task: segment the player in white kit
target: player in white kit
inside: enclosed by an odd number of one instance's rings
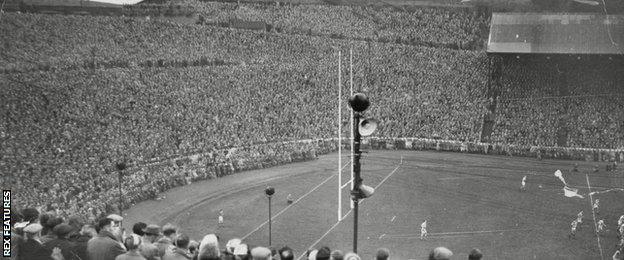
[[[520,189],[522,191],[526,191],[526,182],[527,176],[525,175],[522,179],[522,181]]]
[[[584,211],[580,211],[577,215],[577,219],[576,221],[578,225],[578,229],[580,230],[580,224],[582,224],[583,212]]]
[[[428,234],[426,229],[427,227],[427,220],[425,220],[421,225],[421,234],[420,239],[422,240],[426,238]]]
[[[222,226],[224,223],[223,211],[221,208],[219,211],[218,222],[219,226]]]
[[[571,228],[570,233],[568,236],[568,238],[574,238],[577,230],[577,220],[573,220],[571,224]]]
[[[603,221],[602,219],[598,221],[597,226],[597,230],[599,234],[603,232],[606,228],[606,224],[604,223],[604,219]]]
[[[596,199],[593,205],[593,209],[596,214],[599,214],[599,199]]]

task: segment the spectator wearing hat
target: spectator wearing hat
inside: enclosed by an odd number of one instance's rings
[[[271,250],[265,247],[256,247],[251,250],[251,252],[252,260],[272,260],[272,257]]]
[[[163,256],[168,252],[172,252],[175,247],[173,242],[176,238],[177,234],[177,227],[174,226],[170,224],[167,224],[163,226],[163,237],[159,239],[158,240],[155,244],[158,248],[159,252],[159,256]]]
[[[174,249],[170,252],[167,252],[162,259],[163,260],[187,260],[192,259],[193,255],[190,252],[188,248],[189,248],[190,239],[187,235],[181,234],[175,238],[175,245]]]
[[[344,259],[344,255],[342,251],[340,250],[333,250],[331,254],[331,258],[329,259],[336,260],[342,260]]]
[[[39,223],[33,223],[23,228],[24,235],[24,239],[19,248],[20,251],[18,253],[20,259],[39,260],[47,260],[52,259],[50,256],[52,252],[44,248],[40,241],[40,235],[43,228]]]
[[[53,228],[53,232],[56,238],[47,242],[42,244],[45,249],[51,252],[53,248],[57,247],[61,249],[61,253],[65,259],[74,259],[78,255],[74,252],[75,244],[69,240],[69,236],[73,229],[70,225],[62,223],[62,224],[57,225]]]
[[[242,241],[241,240],[237,238],[233,238],[228,241],[226,245],[226,252],[230,254],[233,254],[234,251],[237,246],[241,244]]]
[[[479,249],[475,248],[471,250],[468,257],[469,260],[481,260],[481,259],[483,256],[482,252]]]
[[[161,228],[157,225],[151,225],[147,226],[143,231],[144,234],[142,238],[142,242],[139,247],[139,251],[147,260],[151,260],[160,259],[158,248],[154,243],[156,242],[161,235]]]
[[[430,252],[428,260],[449,260],[453,255],[452,251],[447,248],[443,247],[437,247]]]
[[[378,260],[388,260],[389,258],[390,251],[386,248],[380,248],[379,250],[378,248],[375,259]]]
[[[139,252],[139,247],[141,243],[141,237],[135,234],[133,234],[124,239],[124,245],[128,251],[128,252],[125,253],[116,257],[115,260],[146,260],[146,258],[142,256]]]
[[[292,249],[287,246],[286,246],[282,248],[277,252],[279,252],[280,260],[293,260],[294,258],[294,254]]]
[[[237,258],[245,260],[251,259],[251,253],[248,248],[248,245],[246,244],[239,244],[235,249],[233,253]]]
[[[98,231],[98,235],[87,242],[87,251],[90,260],[114,260],[117,256],[125,253],[126,251],[120,243],[116,239],[112,232],[113,220],[108,218],[104,218],[99,220],[96,228]]]

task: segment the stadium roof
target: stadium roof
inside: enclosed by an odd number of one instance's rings
[[[570,54],[624,54],[624,15],[573,14],[517,13],[492,13],[490,32],[487,47],[487,53],[507,53]]]

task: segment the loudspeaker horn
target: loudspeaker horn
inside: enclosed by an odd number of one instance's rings
[[[364,119],[360,121],[359,126],[359,133],[363,136],[369,136],[376,130],[378,125],[378,121],[374,119],[370,118],[371,119]]]

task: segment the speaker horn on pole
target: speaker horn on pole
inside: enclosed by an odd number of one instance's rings
[[[360,121],[359,126],[359,131],[360,135],[365,136],[369,136],[376,130],[378,125],[378,121],[374,119],[370,118],[368,118]]]

